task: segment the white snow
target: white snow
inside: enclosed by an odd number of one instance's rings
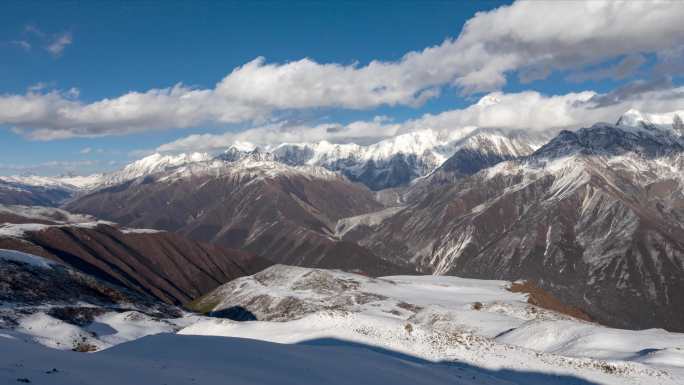
[[[93,188],[101,183],[102,174],[95,174],[88,176],[65,176],[58,177],[38,176],[34,175],[28,176],[0,176],[0,181],[2,181],[34,187],[42,187],[59,188],[71,191],[81,190],[85,190]]]
[[[571,375],[597,384],[677,384],[684,380],[684,355],[680,354],[684,341],[684,335],[660,330],[631,331],[609,328],[571,318],[527,304],[525,295],[506,291],[508,282],[467,279],[439,276],[407,276],[373,279],[347,273],[276,266],[254,280],[250,277],[241,278],[214,293],[224,300],[215,309],[227,308],[240,303],[271,303],[267,307],[277,310],[280,303],[290,303],[291,313],[275,321],[259,321],[237,322],[220,319],[204,319],[181,330],[180,334],[205,335],[260,339],[272,342],[293,344],[322,339],[343,340],[389,350],[435,362],[460,362],[494,371],[501,370],[533,371],[562,376]],[[379,296],[368,303],[361,294]],[[478,311],[474,306],[475,302],[482,303]],[[312,288],[311,283],[319,283],[318,289]],[[343,287],[335,290],[335,281]],[[555,380],[546,379],[547,383],[553,384]],[[293,299],[303,302],[299,306]]]
[[[97,339],[92,338],[91,334],[86,332],[78,326],[70,324],[41,312],[30,315],[20,320],[17,331],[29,336],[34,341],[51,348],[63,350],[72,350],[80,343],[87,343],[99,349],[104,347]]]
[[[660,330],[629,331],[603,327],[529,305],[524,294],[507,291],[508,282],[441,276],[395,276],[376,279],[338,271],[276,266],[254,276],[234,280],[209,296],[220,300],[217,309],[239,305],[262,304],[264,312],[277,312],[278,321],[236,321],[189,315],[173,320],[157,320],[137,312],[105,313],[83,328],[67,324],[41,312],[20,319],[20,327],[0,338],[0,382],[23,378],[57,385],[77,383],[179,384],[192,383],[220,383],[229,377],[231,383],[262,384],[378,383],[407,384],[583,384],[681,384],[684,379],[684,335]],[[48,350],[27,340],[67,351],[80,342],[104,350],[88,355]],[[46,377],[46,370],[59,369]]]
[[[172,182],[176,180],[188,178],[194,176],[210,175],[216,177],[233,177],[247,182],[265,179],[270,179],[285,176],[297,175],[312,179],[339,180],[345,179],[340,175],[320,167],[312,166],[290,166],[276,161],[252,159],[248,156],[235,162],[227,162],[220,160],[215,160],[207,162],[202,162],[190,163],[168,172],[159,178],[158,182]]]
[[[208,161],[212,159],[211,155],[207,153],[202,153],[196,152],[194,153],[183,153],[176,155],[163,155],[159,153],[155,153],[146,157],[129,164],[122,169],[105,175],[99,185],[111,185],[120,183],[140,177],[168,170],[188,164]]]
[[[472,149],[485,153],[518,157],[528,154],[542,144],[531,138],[517,138],[509,134],[493,130],[483,130],[473,126],[468,126],[450,130],[441,130],[425,129],[402,134],[368,145],[360,145],[352,143],[344,144],[335,144],[325,141],[314,143],[285,143],[273,148],[272,152],[283,157],[294,151],[299,151],[306,154],[306,164],[327,167],[333,166],[340,161],[351,161],[352,165],[342,166],[351,170],[359,168],[369,161],[379,162],[388,161],[394,156],[400,154],[416,156],[423,168],[414,171],[419,175],[426,175],[441,165],[459,149]]]
[[[579,323],[567,320],[543,321],[532,321],[497,338],[497,341],[528,348],[539,351],[573,357],[587,357],[599,359],[616,360],[642,361],[649,353],[664,350],[678,351],[677,348],[684,348],[684,334],[671,333],[661,329],[654,329],[635,331],[608,328],[588,323]],[[684,368],[684,351],[681,352],[679,361],[671,361],[666,365]]]
[[[269,385],[334,385],[361,384],[424,385],[446,384],[463,385],[507,385],[524,382],[526,378],[534,379],[533,385],[557,379],[542,373],[500,373],[466,365],[459,366],[429,362],[412,357],[345,343],[341,341],[311,341],[305,344],[286,345],[248,339],[161,334],[147,337],[100,352],[89,354],[56,351],[17,339],[1,339],[0,344],[0,383],[15,384],[24,379],[39,384],[64,385],[139,385],[158,384],[177,385],[200,384]],[[559,378],[558,380],[568,381],[573,378]],[[571,382],[556,382],[565,385]]]
[[[626,127],[639,127],[643,124],[655,126],[662,129],[669,129],[673,128],[673,124],[676,116],[678,116],[682,119],[684,119],[684,110],[665,112],[667,113],[647,113],[634,109],[630,109],[623,114],[618,120],[617,124]]]
[[[43,230],[51,228],[62,228],[73,227],[89,229],[93,229],[100,225],[116,226],[116,223],[107,221],[98,220],[93,222],[73,223],[68,223],[52,225],[48,225],[37,223],[28,223],[18,224],[6,223],[0,224],[0,237],[22,238],[26,237],[26,233],[43,231]],[[128,229],[128,233],[137,231],[137,229]],[[150,230],[145,229],[141,232],[149,232]]]
[[[47,225],[34,223],[24,224],[13,224],[5,223],[0,225],[0,237],[4,237],[21,238],[25,237],[27,232],[37,232],[53,226],[51,225]]]
[[[0,237],[24,238],[27,232],[36,232],[55,227],[57,228],[70,227],[93,229],[100,225],[105,225],[118,228],[118,224],[110,221],[98,220],[94,217],[82,214],[74,214],[64,210],[56,208],[40,206],[0,205],[0,213],[12,214],[24,218],[38,221],[48,221],[55,224],[29,223],[0,223]],[[120,231],[125,234],[147,234],[163,232],[164,231],[153,229],[125,228],[119,228]]]
[[[155,229],[135,228],[124,228],[119,230],[125,234],[148,234],[161,233],[165,231]]]
[[[390,217],[404,209],[401,205],[396,207],[392,207],[376,212],[345,218],[338,220],[335,229],[335,235],[339,238],[343,238],[345,234],[361,226],[375,226],[380,224],[385,219]]]
[[[0,213],[11,214],[31,219],[63,223],[75,223],[92,222],[96,220],[94,217],[82,214],[74,214],[64,210],[52,207],[38,206],[8,205],[4,205],[0,204]]]

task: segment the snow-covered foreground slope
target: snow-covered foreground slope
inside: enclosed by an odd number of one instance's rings
[[[49,309],[20,318],[15,327],[0,330],[0,384],[26,380],[40,384],[205,384],[218,383],[245,384],[519,384],[529,385],[652,384],[681,384],[684,378],[684,335],[657,330],[631,331],[608,328],[531,305],[527,294],[509,291],[510,282],[431,276],[396,276],[377,279],[333,270],[311,269],[277,265],[252,276],[235,279],[193,304],[216,315],[259,320],[243,322],[188,314],[176,319],[158,319],[136,312],[105,312],[74,326],[73,320],[60,320],[47,314]],[[84,337],[84,343],[78,345],[103,351],[87,354],[45,348],[71,349],[69,342]]]
[[[247,339],[164,334],[148,337],[104,351],[92,354],[55,351],[25,342],[8,335],[0,335],[0,382],[10,384],[31,382],[37,384],[64,385],[81,384],[114,385],[161,384],[174,385],[189,384],[278,385],[363,384],[420,385],[453,384],[457,385],[564,384],[589,385],[593,383],[573,377],[560,377],[541,373],[518,371],[492,371],[464,364],[436,363],[377,349],[331,340],[318,340],[296,345],[286,345]]]
[[[508,370],[541,372],[583,378],[591,383],[624,384],[636,383],[675,384],[684,380],[684,335],[657,330],[632,331],[608,328],[537,307],[528,303],[526,294],[509,292],[510,282],[465,279],[454,277],[420,276],[401,276],[376,279],[335,271],[275,266],[253,276],[240,278],[220,288],[194,304],[217,315],[242,316],[248,314],[262,321],[237,322],[225,319],[205,319],[180,330],[179,334],[210,335],[260,339],[280,343],[300,343],[310,340],[343,340],[402,353],[430,361],[464,363],[494,371]],[[583,383],[556,381],[547,377],[543,383]]]

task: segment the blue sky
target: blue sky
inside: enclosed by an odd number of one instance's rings
[[[374,132],[365,140],[375,140],[406,129],[405,121],[415,122],[410,127],[425,127],[421,116],[466,109],[491,91],[511,95],[509,109],[516,110],[524,92],[534,92],[553,109],[556,103],[545,98],[585,91],[603,95],[637,83],[650,92],[669,92],[663,105],[646,104],[646,95],[631,93],[610,108],[588,115],[609,119],[621,109],[633,106],[665,111],[679,104],[670,94],[680,92],[681,78],[677,65],[683,28],[663,20],[634,31],[635,43],[621,47],[600,19],[614,12],[629,30],[631,13],[644,15],[643,10],[607,9],[595,16],[594,36],[605,28],[606,41],[575,43],[580,38],[562,29],[554,40],[545,41],[520,18],[520,25],[499,10],[528,12],[531,25],[549,12],[541,6],[495,1],[448,2],[444,1],[312,2],[99,2],[48,2],[5,1],[0,18],[0,174],[57,174],[71,171],[82,174],[115,168],[155,149],[192,150],[192,146],[162,146],[196,134],[221,146],[233,140],[272,138],[308,137],[344,141],[360,135],[347,125],[353,122],[374,122],[363,130]],[[253,70],[228,84],[224,93],[216,84],[259,56],[264,58]],[[485,114],[493,112],[467,110],[452,123],[501,121]],[[260,91],[246,96],[234,90],[259,88],[271,65],[279,72],[271,90],[267,82]],[[578,23],[587,22],[577,2],[570,13],[560,7],[557,12]],[[428,57],[425,48],[441,47],[437,54],[415,63],[402,59],[409,52]],[[570,126],[586,123],[572,117],[583,115],[581,111],[564,111],[569,117],[558,124]],[[343,127],[350,136],[325,137],[329,124]],[[211,91],[209,95],[195,95],[187,116],[180,113],[192,91]],[[185,85],[179,92],[164,91],[161,100],[147,94],[151,90],[164,90],[177,84]],[[295,73],[300,82],[280,88],[281,78]],[[140,100],[111,103],[132,92],[145,95]],[[386,70],[365,69],[373,60],[390,64]],[[467,36],[460,36],[465,22],[477,18]],[[286,65],[306,58],[311,59],[307,68]],[[515,121],[510,128],[534,127],[539,124]],[[490,24],[511,29],[496,36]],[[473,46],[485,41],[483,58]],[[659,10],[676,16],[682,7]],[[354,84],[378,81],[374,88]],[[321,87],[321,97],[311,93],[313,87]],[[337,74],[349,80],[336,84]],[[503,73],[504,81],[491,82]],[[563,106],[575,100],[567,96]],[[643,38],[652,32],[654,39]]]

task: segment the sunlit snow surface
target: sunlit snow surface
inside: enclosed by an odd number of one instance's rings
[[[278,265],[253,276],[236,279],[207,296],[217,310],[243,304],[259,318],[277,320],[242,322],[190,315],[174,320],[155,320],[135,312],[102,314],[90,325],[80,328],[39,313],[22,319],[19,327],[0,337],[0,382],[14,383],[17,378],[29,378],[33,383],[66,384],[158,384],[219,383],[244,384],[385,383],[396,384],[684,384],[684,335],[660,330],[629,331],[607,328],[528,305],[526,295],[507,291],[509,282],[430,276],[401,276],[376,279],[337,271],[290,267]],[[48,349],[38,344],[70,350],[70,342],[82,333],[102,352],[87,354]],[[55,367],[59,372],[45,374]]]

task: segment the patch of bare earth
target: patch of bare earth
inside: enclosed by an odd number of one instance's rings
[[[592,322],[595,321],[585,312],[579,308],[564,304],[551,294],[541,289],[531,282],[529,281],[523,281],[519,282],[513,282],[507,289],[512,292],[517,293],[524,293],[528,294],[528,303],[536,306],[563,314],[579,319]]]

